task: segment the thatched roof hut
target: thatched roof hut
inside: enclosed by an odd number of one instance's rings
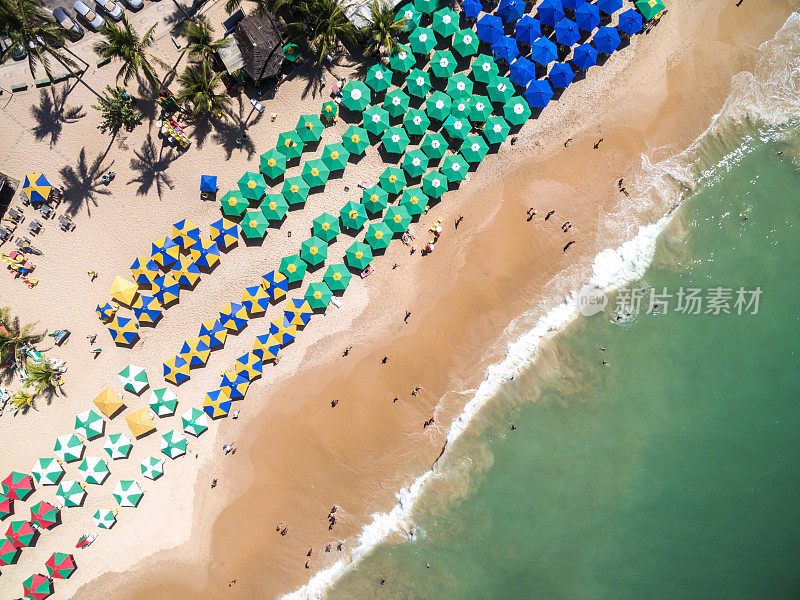
[[[281,36],[275,25],[274,20],[269,17],[260,17],[254,13],[244,18],[238,25],[234,33],[234,37],[241,52],[244,63],[243,71],[255,81],[276,76],[279,72],[284,59]]]

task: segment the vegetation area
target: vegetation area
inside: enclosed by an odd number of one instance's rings
[[[195,21],[189,21],[184,25],[183,34],[188,43],[188,55],[194,62],[188,66],[178,78],[181,88],[177,95],[178,100],[188,105],[193,116],[199,118],[210,115],[221,118],[231,102],[231,98],[224,91],[220,93],[223,71],[216,73],[208,66],[216,60],[216,52],[228,44],[228,40],[215,41],[211,26],[205,16],[201,16]]]
[[[103,132],[110,131],[115,132],[124,127],[128,132],[141,122],[141,114],[135,107],[132,98],[126,93],[124,89],[118,86],[114,87],[108,86],[103,95],[99,97],[98,104],[91,106],[102,113],[103,119],[100,128]]]

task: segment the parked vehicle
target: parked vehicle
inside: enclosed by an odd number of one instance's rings
[[[13,59],[17,61],[23,60],[27,57],[27,53],[23,46],[19,44],[16,44],[13,49],[11,54]],[[3,53],[10,47],[12,46],[12,40],[7,36],[3,36],[0,39]]]
[[[124,0],[125,4],[131,9],[133,10],[137,10],[141,9],[144,5],[144,4],[143,0]]]
[[[77,40],[83,37],[85,31],[68,14],[62,7],[58,7],[53,10],[53,15],[56,20],[61,26],[63,28],[69,32],[71,32],[70,39]]]
[[[73,7],[77,14],[81,17],[95,30],[97,30],[105,24],[105,19],[93,11],[81,0],[76,0]]]
[[[113,0],[95,0],[95,3],[99,10],[116,21],[121,21],[124,11],[122,6]]]

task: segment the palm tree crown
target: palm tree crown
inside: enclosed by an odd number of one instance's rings
[[[230,41],[227,39],[215,40],[213,31],[207,18],[203,14],[195,21],[187,21],[182,32],[189,45],[189,53],[190,57],[201,61],[207,60],[211,57],[220,49],[228,45]]]
[[[11,317],[9,307],[0,308],[0,362],[6,362],[6,360],[15,360],[20,348],[25,345],[39,341],[45,336],[41,333],[36,333],[31,331],[35,324],[20,325],[20,320],[16,317]]]
[[[26,367],[29,377],[25,382],[24,387],[34,387],[34,395],[39,395],[46,391],[53,390],[57,384],[59,377],[59,372],[54,369],[45,359],[41,362],[35,363],[29,362]]]
[[[370,12],[370,22],[363,30],[367,36],[367,52],[378,52],[383,48],[389,55],[395,50],[398,38],[405,29],[407,19],[404,17],[397,20],[391,4],[385,0],[372,0],[369,6]]]
[[[133,76],[137,76],[141,73],[156,93],[160,88],[159,78],[151,61],[164,67],[169,68],[162,60],[146,52],[155,42],[153,33],[155,25],[151,26],[141,38],[124,14],[120,24],[109,21],[101,30],[104,39],[96,43],[94,47],[95,51],[104,58],[115,59],[123,63],[117,75],[117,81],[122,80],[123,84],[127,84]]]
[[[230,102],[230,97],[224,94],[217,94],[216,90],[223,73],[214,73],[209,67],[207,62],[203,62],[196,65],[192,65],[186,68],[178,78],[181,88],[177,96],[180,101],[190,104],[192,108],[192,113],[196,118],[210,113],[219,117],[227,109]]]
[[[293,6],[293,20],[289,24],[289,29],[293,37],[297,39],[306,39],[310,45],[317,50],[317,62],[321,64],[327,55],[336,53],[340,44],[354,42],[356,35],[356,29],[347,16],[347,10],[350,5],[341,0],[288,0],[289,4]],[[279,1],[274,6],[279,9]]]

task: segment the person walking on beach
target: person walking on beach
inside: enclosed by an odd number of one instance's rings
[[[331,405],[332,407],[336,407],[338,403],[338,399],[336,399],[331,401]]]
[[[96,271],[92,270],[90,271],[88,271],[87,274],[92,282],[98,277],[98,273]]]
[[[593,147],[595,150],[598,149],[601,142],[604,141],[604,138],[601,137],[594,145]]]
[[[388,360],[388,355],[387,355],[385,356],[384,356],[381,362],[381,364],[386,364]]]
[[[343,353],[343,357],[345,357],[349,355],[350,351],[352,348],[352,346],[347,346],[349,347],[346,347]]]
[[[545,221],[549,220],[549,219],[556,211],[554,210],[552,210],[548,212],[545,218]]]
[[[569,138],[565,141],[564,145],[565,149],[567,147],[570,142],[571,142],[573,138]]]
[[[564,232],[566,233],[571,227],[571,223],[568,221],[566,221],[561,227]]]
[[[406,324],[411,316],[411,311],[409,311],[407,310],[404,319],[404,321]]]

